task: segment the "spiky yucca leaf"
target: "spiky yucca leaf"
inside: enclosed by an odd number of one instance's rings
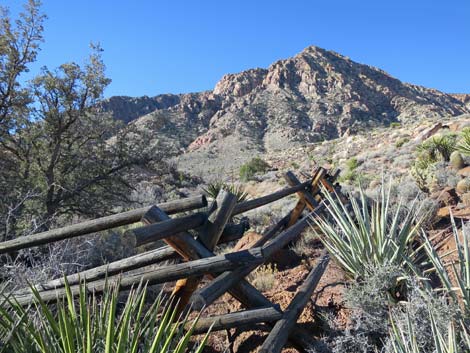
[[[429,310],[429,318],[434,340],[434,348],[433,352],[440,353],[467,353],[470,349],[470,338],[468,330],[463,321],[457,322],[450,321],[448,325],[447,331],[440,329],[437,324],[432,310]],[[391,325],[389,336],[389,343],[394,353],[428,353],[428,351],[421,348],[417,342],[413,322],[407,312],[407,320],[405,325],[398,325],[399,320],[395,315],[391,315]]]
[[[469,156],[470,156],[470,128],[467,128],[463,129],[460,135],[460,138],[457,144],[457,150],[463,154]]]
[[[215,181],[217,182],[209,183],[203,190],[208,196],[215,199],[221,190],[225,190],[235,195],[238,202],[244,201],[250,196],[244,190],[243,186],[237,184],[231,183],[227,183],[220,181]]]
[[[413,249],[413,243],[418,236],[422,218],[417,219],[416,212],[412,212],[413,204],[407,212],[400,204],[393,210],[390,201],[391,185],[387,192],[383,186],[380,192],[380,199],[369,204],[364,191],[360,189],[360,202],[351,197],[350,203],[352,211],[350,214],[347,206],[336,197],[324,192],[328,204],[327,208],[327,217],[321,216],[314,218],[313,222],[317,226],[314,230],[331,255],[347,273],[356,278],[366,278],[374,268],[390,265],[408,267],[413,266],[418,259],[419,249]]]
[[[433,269],[440,279],[443,287],[441,289],[445,291],[457,303],[461,303],[466,314],[470,316],[470,248],[468,231],[462,225],[462,236],[460,236],[454,219],[451,214],[451,220],[453,232],[452,233],[456,246],[457,260],[449,265],[446,265],[443,260],[443,256],[440,256],[434,248],[428,238],[423,233],[423,239],[425,243],[425,248],[430,261],[433,265]],[[453,282],[452,278],[456,279]]]
[[[0,308],[0,352],[22,353],[26,352],[37,353],[160,353],[168,352],[182,353],[187,350],[192,330],[185,332],[183,328],[187,322],[187,316],[176,320],[174,306],[160,294],[148,308],[146,302],[146,285],[131,289],[124,304],[119,301],[119,284],[107,286],[101,299],[94,294],[88,295],[85,283],[81,283],[78,299],[73,298],[69,285],[66,282],[66,297],[58,301],[54,310],[44,303],[34,288],[35,300],[27,310],[13,299],[5,297]],[[207,334],[198,346],[197,352],[201,351],[207,339]]]
[[[456,138],[455,135],[445,134],[447,135],[437,135],[433,136],[425,141],[419,146],[416,148],[419,152],[427,154],[432,160],[437,161],[440,157],[445,161],[449,161],[451,153],[455,150],[455,142]]]

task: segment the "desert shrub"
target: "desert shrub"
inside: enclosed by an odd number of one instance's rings
[[[119,301],[119,284],[108,285],[101,298],[94,294],[90,296],[83,282],[79,287],[78,301],[73,298],[71,287],[66,285],[66,298],[59,300],[55,310],[49,308],[33,287],[35,298],[32,306],[25,308],[15,302],[14,298],[5,298],[0,308],[0,342],[4,351],[14,353],[73,353],[77,352],[116,353],[130,352],[134,353],[177,352],[186,352],[193,329],[184,332],[184,326],[188,324],[187,318],[176,318],[176,311],[169,301],[160,295],[150,307],[146,307],[146,286],[142,285],[130,291],[125,304]],[[207,334],[197,347],[197,352],[201,352],[207,339]]]
[[[10,258],[6,256],[2,258],[2,266],[0,266],[0,282],[8,283],[8,289],[11,290],[27,287],[28,283],[37,284],[45,282],[53,278],[61,277],[66,274],[75,273],[88,268],[93,265],[93,261],[90,255],[96,248],[96,244],[97,238],[93,235],[74,239],[69,239],[34,248],[20,250],[15,258]]]
[[[391,128],[397,128],[401,127],[401,123],[399,122],[391,122],[390,125]]]
[[[350,199],[352,214],[348,213],[348,207],[341,201],[325,192],[325,196],[329,204],[326,209],[328,217],[322,216],[316,217],[312,220],[319,229],[314,228],[323,244],[338,263],[352,278],[364,278],[368,276],[371,268],[388,265],[404,266],[413,272],[412,261],[417,259],[419,254],[413,249],[412,245],[418,236],[422,220],[417,218],[415,213],[410,211],[403,214],[401,204],[392,210],[390,206],[390,186],[387,192],[382,185],[379,200],[368,200],[363,190],[360,189],[359,202],[354,198]]]
[[[352,182],[357,181],[361,179],[361,174],[356,170],[359,166],[359,162],[357,158],[353,157],[346,161],[346,167],[344,171],[341,174],[338,180],[340,182]]]
[[[388,324],[387,320],[390,304],[395,303],[398,301],[396,289],[397,282],[406,277],[406,273],[399,266],[391,265],[386,265],[378,267],[371,268],[367,276],[360,281],[352,282],[345,293],[345,300],[346,306],[352,310],[351,321],[353,330],[366,333],[368,337],[379,343],[379,338],[388,332]]]
[[[399,138],[395,143],[395,147],[398,148],[402,147],[405,143],[409,142],[409,137],[401,137],[403,138]]]
[[[244,190],[243,186],[237,184],[231,183],[227,183],[220,181],[216,181],[208,184],[203,190],[206,195],[215,199],[221,190],[228,191],[236,196],[238,202],[245,201],[249,195]]]
[[[250,274],[249,279],[252,284],[260,291],[269,291],[274,287],[275,283],[275,276],[278,271],[275,264],[269,264],[260,266],[254,271]]]
[[[291,246],[291,250],[295,252],[297,255],[301,257],[306,256],[311,254],[313,248],[313,244],[318,241],[318,239],[316,235],[313,231],[307,231],[302,233],[301,237]]]
[[[258,157],[254,157],[248,162],[244,164],[240,167],[239,176],[240,174],[240,180],[245,181],[251,180],[257,173],[262,173],[266,172],[269,167],[269,166],[265,161]]]
[[[464,337],[468,337],[465,329],[455,329],[463,323],[459,317],[455,307],[448,304],[444,297],[430,294],[419,289],[418,285],[415,284],[412,288],[408,302],[401,302],[399,306],[394,307],[390,312],[390,325],[389,334],[384,343],[386,353],[403,353],[450,352],[459,353],[468,352],[470,345],[466,345]],[[463,345],[468,346],[463,349]]]
[[[466,128],[462,130],[457,146],[457,150],[463,154],[469,156],[470,156],[470,128]]]
[[[427,154],[423,153],[417,156],[416,162],[412,165],[410,172],[411,175],[414,179],[420,190],[425,192],[429,192],[429,186],[433,173],[433,166],[435,161]]]
[[[352,171],[353,170],[357,169],[359,165],[357,158],[350,158],[346,163],[347,168]]]

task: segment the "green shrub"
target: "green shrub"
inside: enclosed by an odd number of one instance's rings
[[[429,192],[429,185],[433,176],[434,169],[434,165],[435,161],[426,153],[420,153],[417,158],[415,162],[412,166],[410,172],[420,190],[424,192]]]
[[[357,158],[353,157],[346,161],[346,167],[344,171],[341,174],[338,180],[340,182],[350,182],[360,181],[364,176],[359,173],[358,173],[357,169],[359,165]]]
[[[353,171],[357,169],[359,165],[357,158],[350,158],[346,163],[347,168],[351,171]]]
[[[392,122],[391,124],[390,122],[390,127],[393,128],[397,128],[401,127],[401,123],[399,122]]]
[[[402,147],[405,143],[409,142],[410,139],[407,137],[401,137],[403,138],[399,138],[395,143],[395,147],[398,148]]]
[[[29,308],[24,308],[15,302],[14,298],[6,298],[0,307],[0,351],[12,353],[74,353],[78,352],[89,353],[148,353],[167,352],[182,353],[187,350],[192,332],[192,325],[186,333],[184,328],[188,323],[186,318],[177,321],[176,312],[162,294],[150,307],[146,307],[146,285],[131,290],[124,304],[119,301],[119,284],[107,286],[101,298],[94,294],[89,294],[84,283],[79,286],[79,295],[76,301],[73,297],[71,287],[66,285],[66,298],[59,300],[54,310],[50,309],[34,288],[35,300]],[[202,351],[207,339],[207,334],[196,349],[198,353]]]
[[[265,173],[269,167],[269,166],[265,161],[258,157],[254,157],[248,162],[242,165],[240,168],[239,174],[242,181],[246,181],[250,180],[258,173]]]

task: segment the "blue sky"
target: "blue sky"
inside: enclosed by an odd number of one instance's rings
[[[276,60],[292,56],[312,44],[341,53],[356,61],[378,67],[404,81],[438,89],[447,92],[470,92],[470,1],[466,0],[373,0],[358,1],[328,0],[251,1],[241,0],[224,1],[132,0],[44,0],[43,9],[49,18],[45,24],[45,42],[32,72],[36,72],[43,64],[51,68],[68,61],[82,62],[89,53],[88,45],[91,41],[100,42],[105,51],[103,55],[108,75],[113,81],[106,91],[106,96],[119,95],[138,96],[201,91],[211,89],[225,73],[233,73],[256,67],[267,67]],[[21,0],[1,0],[0,4],[9,7],[13,15],[20,9]]]

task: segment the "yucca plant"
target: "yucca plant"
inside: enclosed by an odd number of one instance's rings
[[[448,134],[446,135],[436,135],[423,142],[423,143],[416,149],[422,153],[428,154],[432,160],[437,161],[440,156],[444,161],[449,161],[451,153],[455,150],[455,144],[456,136]]]
[[[457,145],[457,150],[463,154],[469,156],[470,154],[470,128],[467,128],[463,129],[460,135],[460,138]]]
[[[400,204],[392,208],[390,195],[391,189],[391,184],[387,192],[382,185],[380,192],[379,200],[369,202],[361,187],[358,201],[354,198],[350,199],[351,213],[345,204],[336,197],[324,192],[327,202],[327,215],[314,218],[313,221],[316,226],[314,230],[330,254],[345,271],[353,278],[362,279],[366,278],[374,268],[392,265],[408,268],[418,261],[419,248],[415,249],[413,245],[418,236],[422,218],[417,216],[418,212],[412,212],[413,205],[406,210]]]
[[[422,237],[424,241],[426,251],[429,259],[433,266],[432,270],[436,273],[440,280],[442,287],[437,289],[439,291],[444,291],[452,298],[455,303],[460,303],[466,315],[470,315],[470,248],[468,231],[462,225],[462,238],[459,237],[458,230],[454,219],[451,215],[451,220],[453,232],[452,233],[456,246],[456,250],[442,255],[438,254],[425,234]],[[457,256],[456,260],[447,265],[444,261],[445,259],[455,254],[456,251]]]
[[[185,332],[184,328],[189,318],[176,318],[176,312],[168,299],[161,293],[151,306],[147,306],[146,285],[140,285],[130,291],[124,304],[119,301],[119,284],[107,286],[102,297],[87,292],[85,283],[81,283],[78,298],[74,298],[68,284],[66,284],[66,298],[59,299],[53,310],[44,302],[37,291],[33,288],[35,299],[28,308],[24,308],[13,299],[5,297],[0,309],[0,352],[17,353],[155,353],[171,352],[180,353],[187,351],[193,326]],[[207,340],[207,334],[195,349],[197,353],[201,352]]]
[[[433,352],[440,353],[460,353],[469,352],[470,348],[470,336],[463,321],[456,322],[450,321],[446,332],[440,329],[436,322],[433,312],[429,309],[429,318],[434,341],[434,348]],[[418,343],[414,329],[414,323],[408,314],[405,326],[399,325],[397,317],[391,314],[391,327],[388,342],[393,353],[428,353],[429,351],[422,348]]]
[[[211,197],[215,199],[221,190],[225,190],[235,195],[238,202],[245,201],[249,195],[245,192],[243,187],[240,185],[232,183],[226,183],[221,181],[217,181],[208,184],[206,188],[203,188],[203,190],[207,195],[207,196]]]

